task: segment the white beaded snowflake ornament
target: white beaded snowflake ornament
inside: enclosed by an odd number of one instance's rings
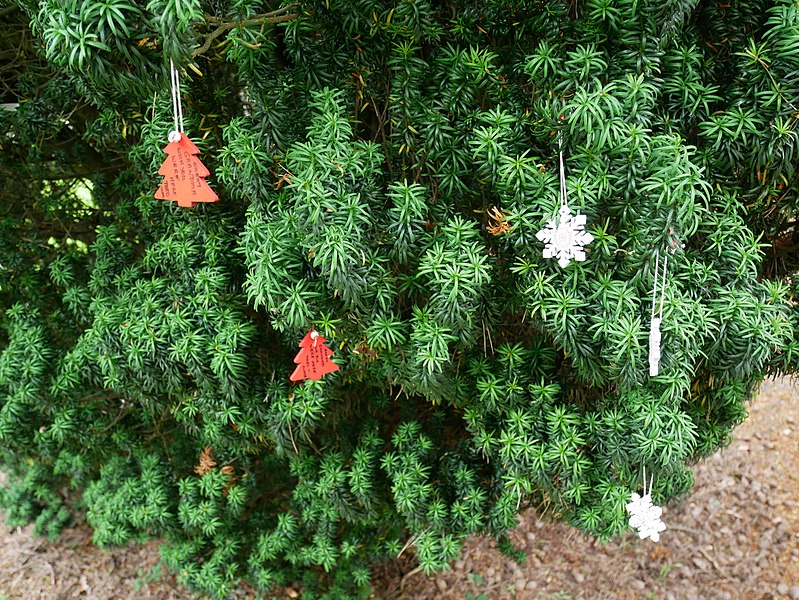
[[[559,136],[560,197],[561,205],[557,215],[547,223],[548,224],[535,235],[537,239],[545,243],[543,258],[556,258],[563,269],[573,260],[580,262],[587,260],[584,247],[593,241],[593,236],[585,230],[586,216],[581,214],[573,215],[568,205],[561,140]]]
[[[661,519],[663,510],[660,506],[654,505],[651,497],[653,478],[650,481],[650,489],[647,494],[646,487],[645,470],[644,472],[644,492],[643,497],[634,492],[631,495],[631,502],[626,505],[626,509],[630,514],[629,525],[637,530],[640,539],[650,538],[654,543],[660,541],[660,533],[668,529]]]

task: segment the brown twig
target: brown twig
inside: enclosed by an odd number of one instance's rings
[[[299,451],[295,442],[291,425],[291,421],[288,421],[288,428],[293,447],[296,454],[299,454]]]
[[[710,562],[720,575],[724,577],[729,577],[728,573],[719,565],[717,561],[702,548],[698,547],[699,552]]]
[[[668,529],[670,530],[681,531],[687,533],[689,533],[695,535],[701,533],[695,529],[669,524]]]
[[[21,562],[18,567],[12,574],[17,572],[22,569],[23,566],[27,563],[31,556],[33,556],[40,547],[41,547],[45,540],[41,540],[34,548],[27,552],[25,556]]]
[[[110,423],[101,429],[96,432],[96,433],[100,434],[104,433],[112,428],[128,414],[130,413],[126,408],[118,413]]]
[[[422,571],[424,569],[420,566],[417,567],[405,574],[402,578],[400,582],[400,593],[404,588],[408,579],[414,575]]]
[[[226,32],[238,27],[247,27],[256,25],[273,24],[289,21],[299,17],[299,13],[289,13],[298,6],[291,4],[271,12],[259,14],[249,18],[231,21],[209,16],[206,17],[206,22],[212,25],[219,25],[216,29],[206,36],[204,44],[192,52],[193,57],[201,55],[208,51],[215,40]]]

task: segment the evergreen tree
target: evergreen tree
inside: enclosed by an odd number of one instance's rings
[[[369,590],[371,562],[413,551],[426,572],[446,566],[467,534],[503,535],[526,506],[538,506],[603,539],[628,529],[624,505],[641,486],[643,469],[654,477],[654,499],[661,504],[691,490],[691,464],[726,445],[763,377],[796,369],[799,316],[794,301],[798,254],[799,2],[790,0],[721,3],[709,0],[448,0],[308,0],[272,7],[259,0],[8,0],[0,5],[0,309],[0,463],[11,479],[1,498],[12,524],[36,520],[39,531],[54,536],[79,508],[102,546],[162,536],[164,561],[191,587],[224,598],[245,578],[262,589],[300,579],[309,598],[340,598]],[[172,118],[169,59],[182,71],[186,132],[198,146],[220,201],[187,208],[154,199]],[[543,255],[536,234],[559,208],[558,139],[563,143],[570,202],[588,221],[587,260],[563,268]],[[319,381],[289,382],[298,343],[313,326],[326,340],[340,369]],[[647,343],[656,256],[666,256],[660,375],[648,376]]]

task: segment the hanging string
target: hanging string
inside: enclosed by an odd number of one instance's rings
[[[558,134],[559,155],[560,177],[560,187],[561,207],[567,206],[567,196],[565,174],[562,145],[562,132]]]
[[[178,71],[175,67],[172,59],[170,59],[170,73],[174,123],[174,130],[170,132],[168,138],[170,142],[176,142],[180,140],[181,134],[184,130],[182,104],[180,94],[180,80]]]
[[[665,280],[667,268],[668,260],[668,253],[664,254],[663,265],[661,273],[661,293],[658,316],[662,321],[663,308],[665,295]]]
[[[651,318],[662,318],[663,309],[665,294],[665,281],[668,259],[668,254],[664,255],[662,267],[660,265],[659,251],[656,251],[656,260],[654,276],[653,295],[652,299]],[[660,273],[660,278],[661,294],[659,304],[657,299],[658,281],[658,273]]]
[[[659,373],[659,366],[661,355],[661,335],[660,326],[662,321],[663,307],[665,295],[665,282],[668,259],[668,254],[664,255],[662,267],[660,265],[660,260],[659,251],[656,251],[656,257],[650,325],[649,342],[649,358],[650,376],[657,376]],[[657,300],[658,284],[658,275],[660,272],[660,279],[661,293],[659,305]]]
[[[656,258],[654,274],[654,279],[653,288],[651,309],[651,313],[650,317],[651,319],[655,317],[657,302],[658,277],[659,271],[659,251],[656,251],[655,258]]]

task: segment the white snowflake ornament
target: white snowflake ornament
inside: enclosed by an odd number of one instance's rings
[[[586,216],[581,214],[573,215],[568,205],[562,204],[557,217],[549,221],[545,227],[536,234],[537,239],[545,243],[543,258],[557,258],[559,265],[563,268],[567,267],[572,260],[580,262],[587,260],[584,247],[592,242],[594,238],[589,232],[585,231]]]
[[[651,482],[649,494],[646,491],[646,481],[644,481],[644,495],[642,496],[634,492],[631,495],[631,502],[626,505],[626,509],[630,514],[629,525],[637,530],[640,539],[650,538],[654,543],[660,541],[660,533],[668,529],[661,519],[663,511],[661,507],[653,504],[651,493]]]

